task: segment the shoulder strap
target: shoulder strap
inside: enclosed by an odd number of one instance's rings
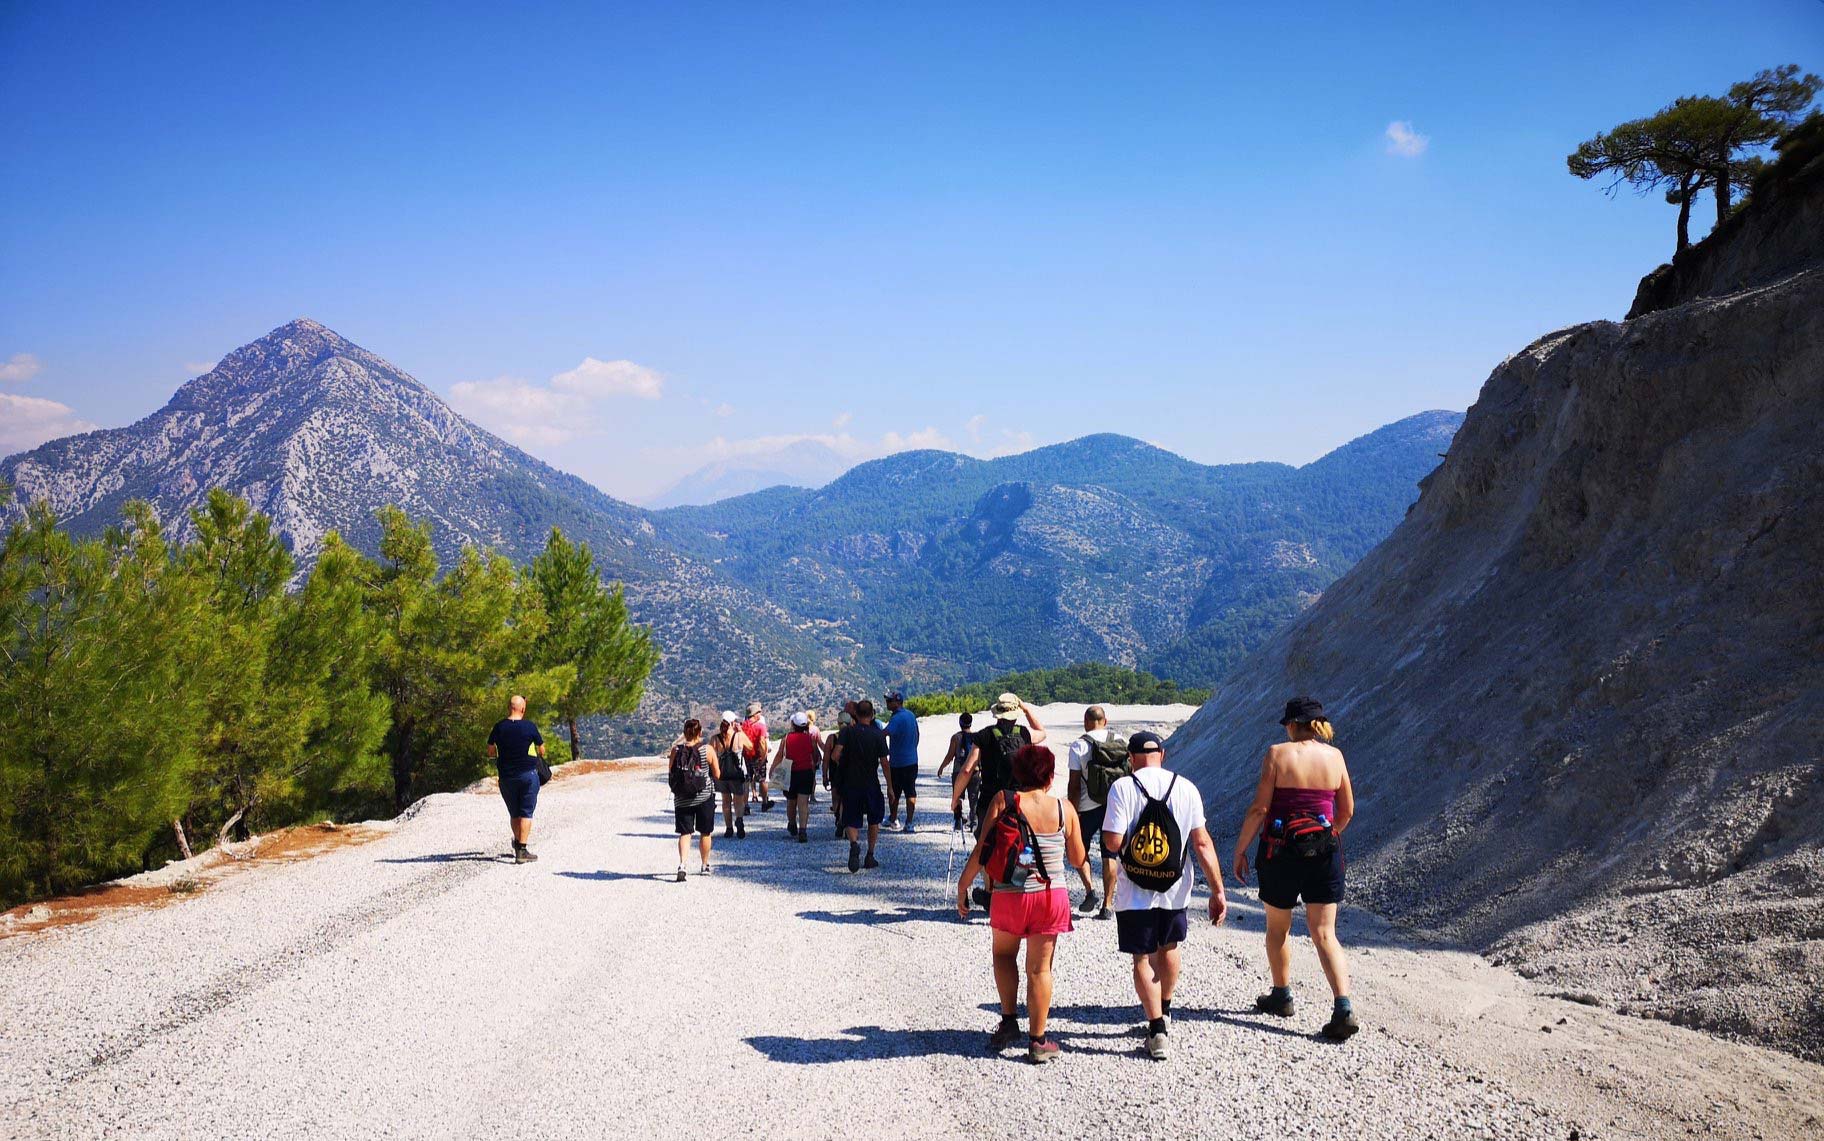
[[[1157,801],[1159,798],[1154,797],[1146,788],[1139,778],[1139,772],[1142,771],[1137,769],[1128,774],[1139,789],[1143,797],[1149,802]],[[1176,777],[1174,773],[1174,784]],[[1170,791],[1168,787],[1168,796]]]

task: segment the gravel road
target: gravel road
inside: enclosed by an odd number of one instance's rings
[[[497,797],[470,793],[433,796],[376,842],[236,874],[170,906],[0,940],[0,1134],[12,1137],[299,1137],[908,1136],[1550,1137],[1815,1135],[1824,1101],[1824,1071],[1789,1057],[1532,994],[1521,980],[1469,954],[1409,945],[1367,916],[1349,922],[1363,1034],[1342,1047],[1313,1038],[1328,998],[1307,944],[1295,958],[1300,1016],[1284,1024],[1249,1011],[1263,978],[1259,910],[1243,891],[1232,926],[1193,925],[1169,1062],[1154,1063],[1139,1052],[1138,1013],[1111,925],[1083,919],[1059,950],[1054,1028],[1065,1054],[1050,1068],[984,1054],[993,1001],[985,921],[958,922],[944,878],[954,838],[941,828],[882,838],[882,870],[851,875],[824,811],[809,845],[785,843],[782,811],[756,817],[747,841],[716,841],[715,874],[678,885],[664,776],[655,767],[559,780],[541,801],[534,866],[504,862],[505,820]],[[944,787],[927,774],[922,786],[935,807]]]

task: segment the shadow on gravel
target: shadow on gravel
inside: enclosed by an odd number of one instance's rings
[[[588,872],[560,871],[554,874],[561,877],[587,881],[602,882],[624,881],[628,880],[658,882],[675,882],[675,872],[653,873],[628,873],[603,870]]]
[[[849,910],[812,910],[798,913],[798,918],[826,923],[873,925],[914,922],[960,923],[954,908],[936,907],[905,907],[901,908],[869,908]]]
[[[410,857],[385,858],[376,862],[391,864],[437,864],[463,862],[478,862],[512,864],[513,859],[512,855],[474,851],[457,853],[439,853]]]
[[[1137,1003],[1120,1005],[1092,1004],[1056,1005],[1050,1012],[1051,1019],[1066,1021],[1079,1025],[1109,1027],[1106,1032],[1060,1029],[1059,1037],[1126,1039],[1134,1038],[1143,1019]],[[1316,1031],[1306,1032],[1292,1029],[1270,1016],[1251,1010],[1216,1010],[1187,1006],[1174,1009],[1171,1020],[1175,1023],[1206,1022],[1219,1023],[1249,1030],[1331,1044]],[[978,1003],[978,1009],[991,1014],[999,1014],[998,1002]]]
[[[946,1055],[980,1056],[983,1052],[984,1035],[978,1032],[949,1029],[892,1030],[876,1026],[863,1026],[843,1031],[844,1037],[815,1039],[781,1036],[754,1036],[744,1040],[772,1061],[795,1064],[823,1064],[862,1060],[897,1059]]]

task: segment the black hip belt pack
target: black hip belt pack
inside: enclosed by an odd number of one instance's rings
[[[1309,859],[1329,856],[1335,849],[1335,833],[1330,821],[1320,813],[1315,815],[1300,813],[1281,820],[1274,820],[1266,835],[1266,858],[1271,859],[1281,855]]]

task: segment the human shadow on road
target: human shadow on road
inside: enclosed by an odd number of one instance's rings
[[[798,918],[827,923],[873,925],[913,922],[959,922],[954,907],[885,907],[842,910],[814,910],[799,912]]]
[[[675,882],[675,873],[670,872],[660,873],[630,873],[605,870],[587,872],[571,871],[560,871],[555,874],[561,877],[594,882],[608,882],[629,880],[659,882]]]
[[[1092,1004],[1054,1005],[1049,1016],[1055,1020],[1066,1020],[1077,1024],[1108,1027],[1110,1032],[1080,1031],[1059,1031],[1072,1037],[1098,1038],[1129,1038],[1143,1019],[1137,1003],[1122,1005]],[[1219,1010],[1182,1005],[1172,1010],[1173,1023],[1207,1022],[1220,1023],[1270,1034],[1328,1042],[1319,1033],[1299,1031],[1280,1024],[1272,1016],[1252,1010]],[[977,1008],[986,1012],[999,1013],[998,1002],[983,1002]]]
[[[947,1055],[979,1056],[982,1052],[983,1034],[953,1029],[889,1029],[877,1026],[863,1026],[845,1030],[842,1037],[813,1039],[785,1036],[753,1036],[744,1040],[772,1061],[795,1064],[822,1064],[862,1060],[895,1059]]]
[[[409,864],[466,862],[513,863],[512,854],[489,853],[477,851],[453,853],[436,853],[410,857],[383,858],[376,862],[391,864]]]

